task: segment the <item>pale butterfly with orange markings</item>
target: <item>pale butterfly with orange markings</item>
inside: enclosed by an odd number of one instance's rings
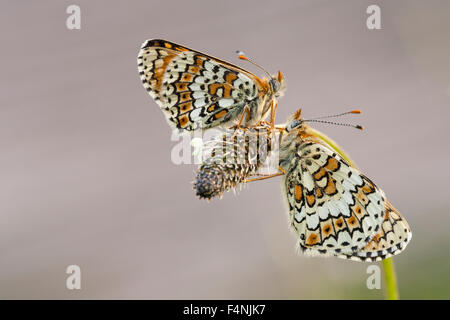
[[[267,73],[268,78],[260,78],[250,72],[232,64],[205,54],[165,40],[156,39],[144,41],[137,59],[138,69],[143,85],[150,95],[160,107],[171,127],[189,131],[200,129],[206,129],[218,126],[226,127],[236,125],[247,127],[260,124],[270,114],[270,123],[274,121],[278,98],[283,95],[285,88],[284,78],[280,71],[274,77]],[[242,54],[238,56],[261,68]]]
[[[402,252],[410,241],[412,233],[405,219],[387,200],[383,191],[367,177],[344,159],[325,142],[317,136],[301,117],[301,110],[298,110],[286,124],[280,146],[280,169],[283,173],[283,187],[289,215],[289,223],[298,240],[298,247],[305,255],[325,255],[359,261],[379,261]]]
[[[224,145],[221,138],[213,142],[212,155],[203,162],[196,176],[195,187],[198,197],[209,199],[222,196],[223,192],[235,188],[243,183],[279,176],[283,176],[282,189],[287,207],[290,227],[294,231],[300,251],[309,256],[331,256],[358,261],[378,261],[400,253],[405,249],[411,238],[411,231],[406,220],[387,200],[383,191],[370,179],[349,163],[324,141],[317,136],[318,132],[307,125],[308,122],[336,123],[320,119],[361,112],[356,110],[337,115],[307,120],[302,119],[300,109],[283,125],[278,125],[274,128],[281,131],[279,151],[279,172],[264,176],[258,175],[259,162],[252,164],[248,162],[222,164],[223,155],[219,155],[219,164],[215,161],[217,157],[216,150]],[[227,140],[228,150],[245,153],[252,148],[245,143]],[[266,132],[266,137],[270,137],[271,127],[258,129],[260,134]],[[362,130],[361,126],[348,125]],[[242,129],[237,129],[237,135],[241,134]],[[234,154],[225,151],[227,157]]]

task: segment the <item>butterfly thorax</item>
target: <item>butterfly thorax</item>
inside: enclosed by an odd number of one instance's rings
[[[244,126],[252,126],[257,125],[259,121],[265,119],[270,111],[271,104],[274,98],[271,89],[269,82],[266,78],[261,78],[263,79],[258,79],[259,86],[259,90],[256,98],[251,100],[247,100],[246,103],[250,110],[250,117],[245,117]]]
[[[287,172],[291,171],[293,167],[296,167],[298,163],[301,159],[303,152],[306,147],[311,144],[318,144],[325,145],[325,143],[311,133],[311,128],[307,125],[305,123],[301,123],[294,129],[291,128],[291,131],[285,132],[282,136],[280,147],[280,166]],[[286,125],[286,127],[289,131],[289,128],[292,124],[292,122]]]

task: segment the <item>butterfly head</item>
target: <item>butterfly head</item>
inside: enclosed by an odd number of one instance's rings
[[[268,84],[271,95],[275,97],[276,98],[283,96],[286,88],[285,82],[283,74],[282,74],[280,70],[276,75],[270,75],[270,73],[264,68],[250,59],[246,57],[244,53],[241,51],[237,51],[239,59],[247,61],[259,68],[267,74],[269,78],[269,81],[265,78],[262,80]]]
[[[283,96],[286,88],[286,86],[283,74],[279,70],[277,75],[271,76],[269,83],[272,94],[277,98]]]
[[[301,117],[301,109],[300,109],[296,111],[288,121],[285,127],[285,131],[288,132],[290,132],[294,130],[300,130],[304,129],[303,124],[304,126],[304,121]]]

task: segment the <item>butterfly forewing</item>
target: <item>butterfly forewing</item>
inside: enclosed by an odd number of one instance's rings
[[[185,47],[163,40],[147,40],[142,46],[138,56],[138,69],[143,85],[165,114],[167,120],[172,127],[187,130],[205,129],[221,125],[226,125],[235,120],[241,115],[246,105],[251,109],[250,119],[254,124],[268,114],[257,113],[260,103],[265,103],[265,95],[267,88],[264,82],[254,75],[236,66]]]
[[[284,139],[281,145],[281,155],[287,157],[283,150],[291,150],[288,161],[282,158],[281,164],[287,172],[284,182],[289,210],[290,224],[299,237],[299,246],[305,254],[319,254],[332,255],[345,253],[351,254],[363,248],[375,235],[379,228],[384,217],[384,194],[370,180],[349,164],[328,146],[311,136],[305,136],[292,132],[294,137]],[[296,151],[292,152],[292,142]]]

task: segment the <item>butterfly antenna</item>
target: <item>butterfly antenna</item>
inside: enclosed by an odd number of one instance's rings
[[[238,50],[238,51],[235,52],[238,54],[238,58],[242,60],[248,61],[249,62],[255,66],[262,70],[268,75],[269,79],[273,78],[272,77],[270,73],[260,65],[256,63],[248,58],[246,56],[244,52]]]
[[[359,110],[352,110],[350,111],[338,114],[326,116],[323,116],[311,119],[312,120],[322,119],[338,117],[350,114],[359,114],[362,112]]]
[[[338,123],[329,121],[313,119],[308,119],[310,120],[302,120],[305,122],[312,122],[323,123],[335,125],[351,127],[361,130],[365,130],[364,129],[361,125],[357,125],[342,123]]]

